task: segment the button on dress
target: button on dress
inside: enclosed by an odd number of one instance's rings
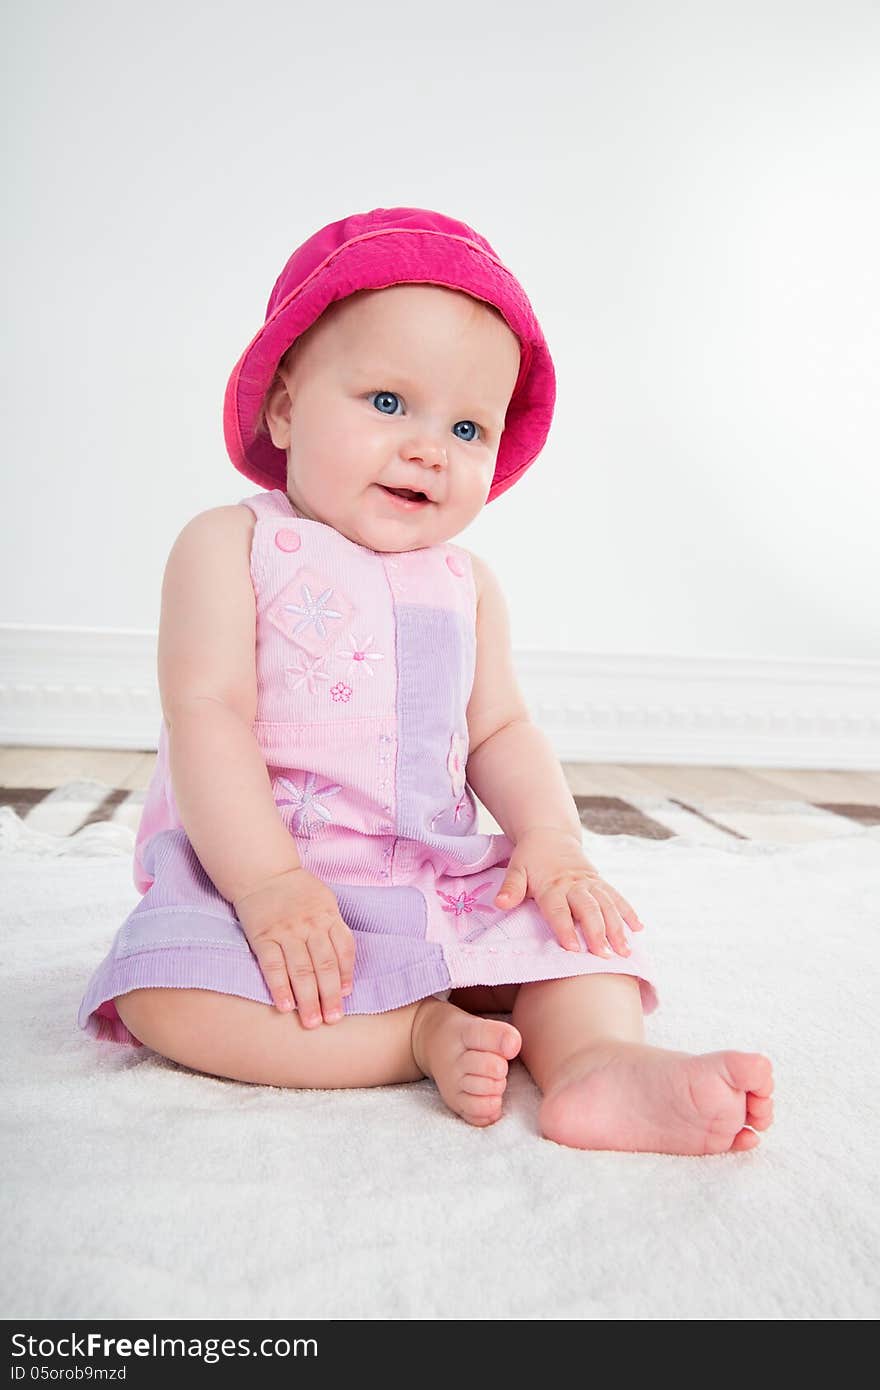
[[[639,935],[627,930],[630,957],[574,953],[561,946],[531,897],[509,911],[493,906],[514,846],[508,835],[479,832],[477,806],[466,781],[468,734],[466,710],[474,678],[476,650],[476,595],[470,555],[450,542],[404,552],[378,552],[354,543],[326,524],[300,517],[283,491],[272,490],[241,500],[255,515],[250,568],[256,603],[257,711],[252,730],[267,766],[278,815],[295,841],[301,862],[332,890],[355,939],[353,993],[342,1001],[345,1014],[376,1014],[461,986],[514,983],[599,973],[636,975],[645,1014],[657,1008],[656,986]],[[78,1015],[78,1025],[95,1038],[140,1046],[118,1016],[113,997],[143,987],[196,987],[232,994],[271,1005],[273,999],[231,903],[221,895],[201,865],[182,824],[171,783],[166,726],[162,723],[155,771],[147,793],[135,843],[134,882],[141,895],[88,984]]]

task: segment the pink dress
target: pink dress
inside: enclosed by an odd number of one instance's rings
[[[476,596],[470,556],[451,542],[400,553],[376,552],[354,543],[325,524],[300,517],[282,490],[242,499],[255,515],[250,572],[256,597],[257,713],[252,730],[267,765],[278,814],[296,843],[302,863],[331,888],[356,941],[353,993],[342,1002],[346,1013],[377,1013],[460,986],[522,982],[596,973],[632,974],[639,979],[644,1013],[657,1008],[657,994],[639,934],[627,933],[631,957],[569,952],[560,945],[532,898],[509,911],[493,906],[514,844],[506,835],[479,833],[475,801],[465,779],[468,744],[466,709],[474,677]],[[121,927],[88,985],[79,1011],[78,1024],[96,1038],[137,1044],[114,1008],[114,996],[149,985],[206,988],[271,1004],[271,995],[231,904],[217,890],[192,849],[175,804],[163,721],[156,769],[146,797],[135,846],[134,880],[143,897]]]

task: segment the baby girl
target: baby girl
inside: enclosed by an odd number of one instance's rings
[[[697,1155],[751,1149],[772,1120],[772,1068],[765,1055],[730,1050],[694,1055],[647,1044],[642,1019],[658,1002],[636,911],[585,856],[577,810],[547,738],[531,721],[514,676],[506,604],[491,568],[452,539],[531,466],[547,437],[556,394],[553,361],[526,294],[483,236],[439,212],[397,207],[356,215],[322,228],[291,255],[270,297],[265,322],[238,362],[227,386],[223,428],[232,463],[262,490],[237,504],[203,511],[185,526],[171,550],[163,582],[158,665],[164,724],[135,846],[135,882],[142,895],[87,987],[78,1022],[94,1037],[151,1049],[193,1070],[253,1083],[302,1088],[370,1087],[432,1078],[448,1107],[471,1125],[489,1126],[500,1118],[510,1062],[519,1056],[541,1091],[540,1132],[566,1146]],[[480,833],[476,796],[504,833]]]

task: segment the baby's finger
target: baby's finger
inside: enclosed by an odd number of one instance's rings
[[[605,956],[612,955],[611,949],[606,938],[606,930],[604,917],[601,907],[592,894],[592,887],[582,881],[570,887],[568,896],[573,912],[581,924],[590,951]]]
[[[289,937],[285,941],[288,971],[293,988],[301,1021],[305,1027],[315,1027],[323,1024],[313,963],[306,942],[297,937]]]
[[[330,928],[330,936],[337,954],[343,996],[350,994],[353,988],[353,977],[355,954],[355,939],[351,930],[340,917]]]
[[[611,899],[620,915],[629,927],[634,931],[639,931],[645,928],[635,911],[623,896],[602,879],[601,884],[602,889]]]
[[[526,891],[528,879],[525,869],[520,866],[508,867],[496,900],[496,905],[502,908],[509,909],[520,903]]]
[[[310,937],[307,942],[317,982],[325,1022],[330,1023],[340,1020],[343,1015],[339,964],[334,946],[329,934],[322,932]]]
[[[539,896],[538,904],[543,915],[560,943],[567,949],[579,952],[581,948],[574,926],[571,913],[565,892],[560,889],[550,889]]]
[[[273,1003],[281,1012],[290,1012],[293,1008],[293,1000],[288,971],[283,951],[279,943],[273,939],[263,938],[250,943],[272,997]]]
[[[590,889],[593,897],[598,901],[604,917],[607,938],[617,953],[626,956],[630,955],[631,951],[626,938],[626,929],[623,919],[612,901],[610,896],[597,885],[593,884]]]

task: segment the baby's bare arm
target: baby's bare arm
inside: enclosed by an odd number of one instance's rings
[[[550,827],[572,833],[581,843],[581,828],[578,813],[559,761],[545,733],[532,723],[514,674],[507,607],[499,584],[489,567],[478,556],[472,556],[478,591],[476,626],[476,670],[467,712],[469,739],[467,781],[507,835],[516,843],[530,829]]]
[[[175,705],[170,711],[169,750],[173,788],[183,825],[202,865],[224,898],[231,902],[241,898],[275,876],[301,865],[295,842],[283,824],[272,795],[267,769],[251,729],[234,710],[207,697]]]
[[[285,827],[273,799],[268,771],[252,729],[256,712],[255,605],[250,573],[250,547],[254,517],[245,506],[228,506],[201,513],[186,525],[171,550],[163,581],[158,662],[160,693],[168,734],[172,785],[183,825],[201,863],[219,891],[229,901],[240,898],[274,876],[301,866],[295,842]]]
[[[570,833],[581,844],[582,831],[577,810],[558,759],[547,737],[542,730],[528,720],[518,719],[506,725],[485,741],[467,761],[467,780],[506,834],[516,843],[530,830],[550,828]]]

